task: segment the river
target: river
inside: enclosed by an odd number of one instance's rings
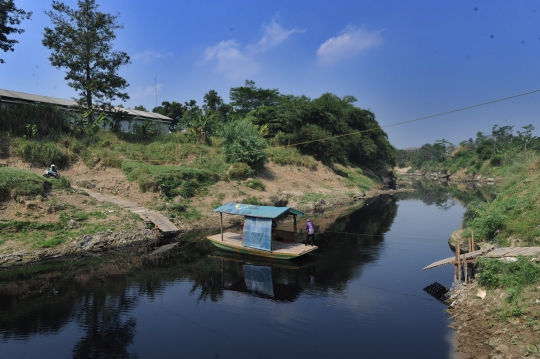
[[[447,242],[452,231],[459,228],[464,211],[463,202],[444,189],[423,189],[414,193],[378,197],[338,219],[317,237],[318,250],[302,260],[271,262],[227,255],[214,249],[207,241],[185,242],[162,259],[153,259],[139,254],[127,253],[80,263],[54,263],[0,273],[0,358],[318,358],[452,358],[452,334],[443,304],[422,290],[435,281],[449,287],[453,279],[453,266],[445,266],[426,271],[421,269],[432,262],[452,255]]]

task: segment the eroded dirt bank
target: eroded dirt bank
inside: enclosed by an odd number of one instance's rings
[[[55,260],[86,258],[129,247],[151,248],[184,238],[191,233],[219,230],[219,214],[210,212],[217,204],[232,201],[241,202],[246,198],[255,197],[263,204],[294,207],[314,217],[324,215],[318,223],[318,231],[323,231],[351,206],[360,206],[365,200],[382,194],[409,191],[405,189],[397,191],[386,189],[376,184],[372,190],[360,191],[331,169],[320,163],[315,170],[289,166],[279,166],[269,162],[257,177],[265,186],[264,191],[253,189],[246,185],[246,181],[221,181],[210,187],[207,195],[193,198],[190,204],[200,212],[199,218],[170,218],[180,230],[177,236],[162,237],[157,230],[146,230],[140,218],[118,207],[97,202],[80,191],[69,189],[55,189],[45,197],[41,196],[34,198],[17,197],[0,203],[0,224],[12,221],[24,222],[24,228],[45,228],[64,219],[67,225],[61,229],[63,237],[59,239],[45,229],[41,230],[14,229],[6,230],[4,238],[0,238],[0,268],[4,269],[27,264]],[[92,190],[120,197],[150,209],[163,208],[165,201],[159,194],[141,191],[136,183],[128,181],[121,170],[99,166],[91,170],[80,161],[61,173],[75,185],[88,187]],[[24,168],[39,174],[43,171],[13,157],[7,164],[12,167]],[[237,216],[224,216],[225,228],[240,229],[243,219]],[[279,223],[279,228],[287,229],[292,228],[292,220]],[[305,224],[300,220],[299,229]]]

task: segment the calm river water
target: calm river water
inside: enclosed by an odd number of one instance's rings
[[[452,334],[443,304],[424,292],[423,288],[435,282],[450,286],[454,270],[450,265],[422,272],[423,267],[435,261],[453,255],[447,243],[450,233],[460,226],[464,207],[449,196],[422,191],[418,193],[379,197],[333,223],[317,240],[319,248],[313,255],[300,261],[266,262],[224,255],[205,241],[184,244],[180,251],[156,262],[139,255],[124,255],[82,263],[57,263],[21,271],[0,273],[0,358],[352,358],[450,358],[452,353]]]

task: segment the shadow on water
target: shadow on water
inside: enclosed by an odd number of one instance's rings
[[[395,220],[400,200],[419,199],[441,206],[446,203],[450,192],[452,198],[460,195],[462,202],[470,198],[450,187],[434,188],[420,183],[417,193],[405,193],[392,196],[386,195],[367,201],[363,206],[338,219],[316,238],[317,251],[306,257],[288,261],[273,261],[219,252],[207,241],[183,242],[178,251],[174,249],[164,257],[149,257],[136,253],[79,263],[58,263],[0,273],[0,343],[15,339],[31,340],[32,336],[58,334],[67,326],[74,324],[81,329],[80,339],[66,343],[73,357],[82,358],[104,357],[137,358],[137,353],[130,353],[137,329],[136,307],[146,300],[152,301],[163,295],[167,287],[179,281],[188,282],[190,286],[189,294],[198,303],[222,301],[228,291],[286,304],[296,302],[305,293],[316,298],[345,291],[349,282],[361,276],[366,267],[380,258],[385,236]]]

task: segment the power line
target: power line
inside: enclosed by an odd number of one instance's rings
[[[540,89],[530,91],[498,99],[464,107],[435,114],[414,119],[377,127],[364,130],[359,130],[344,134],[329,136],[324,138],[300,142],[292,144],[282,145],[271,147],[274,148],[283,148],[325,141],[332,139],[345,137],[367,132],[382,130],[384,128],[392,127],[425,120],[471,109],[509,100],[520,97],[540,92]],[[231,154],[245,154],[255,152],[259,152],[262,150],[256,150],[252,151],[245,151],[233,153]],[[151,162],[171,162],[164,160],[147,160]]]

